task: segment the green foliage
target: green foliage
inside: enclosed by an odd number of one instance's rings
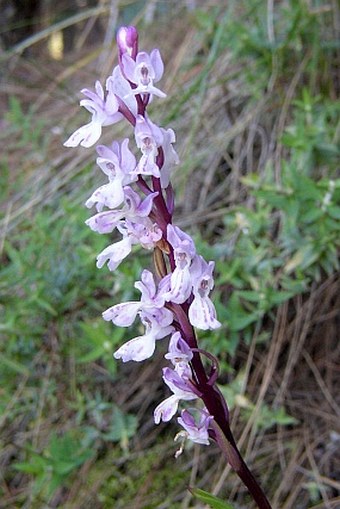
[[[121,452],[114,449],[109,450],[105,457],[99,458],[96,463],[96,469],[92,469],[86,482],[90,486],[100,486],[98,498],[103,508],[109,509],[113,508],[122,509],[126,507],[133,507],[136,499],[141,500],[143,505],[149,509],[155,509],[166,505],[174,509],[179,509],[183,506],[182,495],[186,491],[188,482],[186,468],[181,461],[174,465],[174,452],[175,446],[171,446],[172,434],[167,437],[163,437],[156,444],[141,451],[134,451],[132,456],[122,456]],[[101,483],[102,479],[106,480]]]
[[[126,330],[122,328],[112,327],[112,324],[104,321],[101,316],[97,318],[89,319],[79,324],[80,329],[79,340],[76,347],[77,355],[77,363],[84,364],[95,361],[99,359],[103,361],[110,373],[115,374],[116,372],[117,365],[112,359],[112,351],[117,348],[120,343],[122,343],[126,334]]]
[[[252,416],[255,412],[254,424],[258,430],[267,430],[275,426],[287,426],[296,424],[299,422],[293,417],[288,415],[283,407],[276,407],[272,408],[268,405],[264,403],[258,409],[244,393],[245,381],[245,375],[243,371],[240,371],[230,383],[219,387],[227,402],[230,410],[231,410],[237,406],[240,410],[241,419],[246,423]]]
[[[312,503],[317,503],[316,507],[320,506],[320,502],[322,499],[322,491],[325,489],[323,485],[318,482],[314,481],[309,481],[304,484],[304,487],[307,491],[308,489],[309,497]]]
[[[190,488],[190,492],[199,500],[204,503],[209,505],[212,509],[233,509],[233,506],[230,504],[225,502],[219,498],[203,490],[195,488]]]
[[[94,263],[96,247],[104,246],[102,238],[91,246],[86,244],[88,233],[87,228],[79,228],[85,216],[81,209],[65,210],[63,216],[56,221],[52,219],[51,209],[47,208],[35,216],[34,222],[27,222],[20,233],[12,235],[5,243],[3,253],[4,264],[0,270],[0,312],[3,332],[7,337],[7,342],[1,345],[2,355],[23,366],[28,366],[42,345],[44,334],[50,323],[54,323],[56,328],[60,327],[66,334],[66,324],[62,318],[67,313],[81,318],[84,299],[92,303],[92,308],[96,309],[95,293],[99,287],[99,283]],[[6,377],[7,369],[0,375]],[[101,291],[106,291],[101,283]],[[107,283],[106,292],[111,287]]]
[[[256,175],[243,180],[250,186],[250,192],[256,198],[255,215],[263,207],[268,213],[267,228],[269,233],[276,229],[278,233],[275,239],[275,245],[278,253],[277,264],[283,271],[273,280],[284,289],[290,291],[290,282],[288,276],[294,276],[296,280],[320,280],[322,270],[329,275],[338,268],[337,248],[339,244],[340,180],[336,179],[326,178],[315,180],[303,174],[291,163],[285,163],[282,168],[280,185],[274,182],[273,173],[269,170],[261,182]],[[255,242],[250,218],[252,211],[240,207],[239,212],[248,226],[243,229],[242,242],[244,249]]]
[[[40,153],[46,141],[46,136],[44,132],[46,123],[43,119],[36,116],[32,107],[29,107],[27,111],[24,111],[24,109],[18,98],[10,95],[8,108],[4,118],[10,125],[9,129],[14,133],[19,135],[19,141],[16,140],[16,149],[19,149],[28,145],[31,145],[33,149],[39,149]]]
[[[5,154],[0,162],[0,202],[2,202],[6,198],[8,191],[10,187],[10,169],[8,164],[8,160]]]
[[[71,473],[94,456],[94,451],[83,446],[80,438],[77,436],[78,432],[74,430],[70,430],[63,435],[59,437],[55,434],[51,434],[49,443],[43,454],[38,454],[33,451],[29,451],[30,457],[28,461],[14,464],[14,468],[20,471],[33,476],[34,480],[34,484],[33,491],[35,495],[43,495],[50,497],[57,488],[67,482]]]
[[[137,421],[135,416],[123,413],[117,406],[103,400],[98,392],[93,400],[89,398],[85,401],[83,395],[79,393],[75,407],[78,413],[76,418],[77,428],[69,430],[63,434],[51,433],[48,445],[39,453],[35,452],[31,446],[26,447],[26,460],[14,464],[13,469],[31,475],[33,479],[33,490],[34,497],[45,498],[51,497],[57,488],[69,485],[72,481],[72,473],[79,469],[84,463],[93,458],[103,443],[118,443],[123,450],[127,452],[129,439],[136,433]],[[93,422],[92,426],[86,425],[87,420]]]
[[[271,408],[267,405],[263,404],[260,409],[260,411],[256,414],[255,425],[257,429],[262,430],[267,430],[277,425],[280,426],[286,426],[298,424],[298,420],[288,415],[283,407],[277,408]],[[242,413],[242,418],[246,423],[250,417],[255,410],[255,406],[249,402]]]
[[[0,405],[0,414],[5,416],[9,425],[25,414],[29,417],[27,424],[34,427],[51,412],[56,412],[59,404],[73,410],[78,428],[57,436],[52,433],[47,446],[39,453],[27,445],[26,459],[15,464],[17,470],[32,476],[34,497],[49,498],[59,486],[67,486],[72,478],[71,474],[95,455],[97,449],[105,444],[118,443],[123,450],[127,452],[129,439],[136,433],[137,421],[135,416],[124,414],[120,409],[101,394],[99,385],[85,377],[85,368],[95,361],[106,367],[108,375],[115,376],[116,364],[111,355],[122,341],[126,331],[102,320],[101,312],[112,303],[112,294],[121,294],[121,298],[131,298],[133,283],[140,271],[140,264],[136,262],[117,271],[114,287],[112,278],[105,278],[95,265],[96,256],[108,243],[108,237],[96,235],[83,225],[88,213],[81,207],[64,200],[59,206],[60,215],[56,218],[52,207],[47,207],[35,214],[34,219],[26,222],[4,242],[0,272],[0,334],[7,340],[1,341],[0,350],[2,395]],[[11,400],[22,376],[26,380],[22,395],[17,405],[11,408]],[[64,370],[48,375],[52,365],[51,356],[57,364],[64,363]],[[68,359],[78,367],[74,377],[66,370]],[[60,401],[58,384],[64,384],[68,388]],[[80,388],[86,379],[86,392]],[[43,392],[43,409],[39,400]]]
[[[101,312],[112,303],[111,293],[121,293],[122,299],[131,297],[133,290],[133,282],[140,274],[140,265],[138,261],[117,271],[114,289],[112,278],[103,277],[104,268],[102,272],[96,268],[95,261],[96,256],[109,242],[104,236],[96,235],[83,225],[88,213],[76,204],[72,206],[64,201],[62,213],[57,219],[53,219],[53,208],[47,207],[35,215],[34,220],[24,224],[20,233],[15,233],[5,242],[2,257],[4,262],[0,270],[0,303],[1,333],[6,335],[6,341],[1,344],[0,353],[4,367],[0,376],[2,383],[14,384],[13,373],[25,374],[31,365],[36,355],[44,345],[45,331],[52,327],[57,330],[62,341],[61,346],[66,352],[71,348],[79,363],[91,362],[100,358],[106,363],[113,375],[115,368],[115,364],[112,359],[112,352],[121,340],[126,331],[102,321]]]
[[[289,157],[281,163],[280,180],[276,178],[273,166],[269,163],[262,174],[254,173],[242,178],[242,182],[252,199],[252,206],[237,205],[224,218],[224,235],[219,242],[209,246],[198,238],[198,248],[207,258],[216,260],[216,288],[214,298],[219,318],[223,325],[221,329],[201,335],[205,348],[211,350],[222,362],[223,370],[228,371],[227,355],[234,355],[241,338],[249,343],[256,333],[258,343],[271,338],[267,331],[258,332],[265,317],[274,318],[274,312],[279,305],[297,295],[308,291],[313,281],[320,281],[323,275],[330,275],[339,269],[340,227],[340,180],[336,178],[336,166],[339,161],[335,115],[340,106],[313,96],[303,87],[300,98],[294,101],[292,123],[284,132],[282,142],[289,151]]]
[[[306,54],[310,55],[309,74],[310,84],[314,84],[318,70],[326,71],[322,74],[324,90],[328,90],[327,71],[328,62],[332,60],[330,56],[334,48],[339,48],[339,41],[330,38],[331,31],[322,30],[323,26],[327,26],[331,21],[330,15],[327,11],[321,15],[318,11],[310,8],[309,4],[303,0],[284,2],[275,5],[273,21],[273,37],[268,36],[268,8],[266,3],[258,0],[228,2],[228,7],[224,18],[225,8],[213,7],[208,12],[204,9],[195,11],[195,20],[200,32],[207,50],[212,46],[216,32],[223,23],[223,33],[216,58],[224,51],[229,51],[232,59],[239,64],[243,62],[242,73],[244,80],[244,87],[243,94],[249,94],[250,98],[259,99],[273,76],[277,78],[281,76],[287,81],[294,73]]]
[[[103,442],[118,442],[123,450],[127,452],[129,439],[133,437],[136,431],[137,425],[137,418],[133,415],[125,414],[119,409],[117,405],[105,401],[98,391],[94,395],[86,396],[78,391],[76,402],[72,405],[77,412],[76,417],[76,422],[84,432],[84,442],[90,448],[94,442],[100,444]],[[88,419],[93,424],[89,426],[87,423]]]
[[[335,174],[338,169],[340,154],[340,150],[338,144],[337,124],[340,111],[340,102],[336,102],[324,99],[321,95],[312,96],[310,90],[304,87],[301,93],[301,98],[293,101],[292,123],[287,127],[283,135],[282,140],[283,144],[291,150],[291,162],[296,168],[298,172],[307,175],[315,176],[316,170],[324,165],[328,170],[328,176]]]

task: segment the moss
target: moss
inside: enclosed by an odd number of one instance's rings
[[[104,509],[118,509],[123,508],[144,507],[149,509],[156,508],[167,502],[172,509],[180,508],[180,501],[176,502],[177,497],[181,498],[179,494],[184,492],[190,475],[185,473],[180,463],[176,463],[172,450],[167,452],[163,444],[157,444],[147,450],[126,457],[126,460],[122,459],[120,448],[116,447],[110,450],[103,459],[95,463],[89,473],[82,491],[77,498],[77,503],[81,502],[83,497],[94,507],[100,507]],[[92,492],[96,493],[90,503],[88,495]]]

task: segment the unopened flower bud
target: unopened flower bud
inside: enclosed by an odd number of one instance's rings
[[[127,54],[135,60],[136,56],[138,52],[138,32],[136,28],[132,26],[122,27],[118,30],[117,37],[117,41],[119,52],[119,59],[120,63],[123,54]]]

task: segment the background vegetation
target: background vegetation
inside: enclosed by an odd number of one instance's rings
[[[90,231],[83,223],[89,214],[82,203],[101,182],[93,150],[64,149],[63,140],[88,117],[78,108],[79,90],[108,75],[116,61],[114,34],[120,24],[137,24],[143,49],[160,48],[167,67],[161,88],[167,91],[167,99],[153,106],[153,118],[176,131],[181,163],[176,176],[178,223],[196,237],[202,255],[217,262],[214,298],[223,328],[201,335],[201,343],[221,360],[220,383],[232,410],[232,426],[244,455],[276,509],[340,508],[339,347],[339,246],[340,190],[339,168],[340,10],[336,0],[127,1],[62,3],[32,2],[24,20],[14,1],[2,4],[1,37],[1,101],[0,238],[0,508],[180,509],[205,507],[186,490],[189,485],[212,492],[239,508],[253,508],[246,492],[222,461],[215,447],[194,447],[174,461],[176,424],[155,427],[151,412],[166,392],[160,376],[165,344],[153,359],[140,365],[116,363],[111,354],[132,332],[112,327],[101,319],[101,310],[133,296],[133,283],[150,260],[140,251],[113,274],[95,268],[95,256],[109,240]],[[125,124],[105,129],[104,142],[131,134]]]

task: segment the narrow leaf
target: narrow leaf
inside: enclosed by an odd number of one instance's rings
[[[213,495],[203,490],[195,488],[189,488],[189,491],[199,500],[207,504],[213,509],[234,509],[232,505]]]

